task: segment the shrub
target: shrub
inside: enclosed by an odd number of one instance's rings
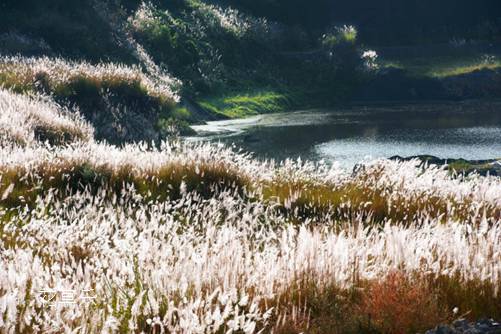
[[[166,64],[170,71],[183,81],[185,92],[193,95],[219,91],[230,86],[229,81],[240,82],[245,74],[245,69],[260,66],[260,61],[271,57],[268,48],[274,45],[268,23],[265,19],[255,18],[244,14],[232,8],[224,8],[199,1],[187,1],[184,8],[180,11],[179,6],[144,4],[129,18],[128,23],[134,37],[143,44],[157,62]]]
[[[334,49],[341,46],[349,45],[353,45],[356,43],[358,34],[356,28],[353,26],[348,26],[347,25],[333,28],[330,32],[327,33],[322,36],[322,44],[324,48],[329,49]]]
[[[361,314],[361,325],[369,330],[374,330],[379,333],[392,334],[418,333],[434,327],[448,320],[448,312],[441,307],[439,299],[432,286],[425,281],[419,280],[414,280],[402,273],[396,272],[392,272],[380,282],[371,282],[363,295],[360,312]]]

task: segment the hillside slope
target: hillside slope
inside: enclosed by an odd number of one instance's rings
[[[341,20],[325,0],[317,0],[307,5],[297,2],[297,6],[288,6],[283,1],[205,0],[148,1],[132,0],[83,0],[75,4],[60,0],[18,2],[6,0],[0,6],[0,86],[17,93],[49,96],[55,103],[79,113],[96,128],[96,139],[117,143],[140,141],[157,141],[172,135],[192,133],[188,125],[211,119],[242,117],[262,113],[331,106],[353,98],[360,100],[405,100],[414,99],[499,97],[497,72],[489,73],[494,88],[489,90],[481,85],[482,76],[460,76],[441,79],[415,77],[403,71],[388,71],[385,62],[395,63],[383,53],[382,64],[377,63],[377,53],[365,52],[360,40],[371,41],[350,25],[350,15]],[[481,22],[483,10],[473,16],[475,21]],[[340,3],[340,13],[353,7]],[[357,10],[352,10],[353,20],[357,22]],[[493,34],[482,34],[486,39]]]
[[[339,40],[323,52],[321,57],[314,61],[284,56],[282,50],[302,50],[321,44],[316,33],[306,26],[291,27],[281,23],[272,23],[267,18],[248,15],[226,6],[210,4],[199,0],[158,1],[146,2],[131,0],[104,1],[84,0],[75,4],[60,0],[51,0],[46,2],[34,1],[23,2],[5,1],[0,6],[0,85],[16,92],[49,95],[58,103],[69,108],[77,108],[86,119],[95,125],[97,138],[117,142],[143,140],[156,140],[166,136],[175,128],[183,132],[189,123],[203,121],[209,113],[226,117],[235,113],[216,101],[230,97],[245,104],[248,113],[283,110],[305,105],[305,101],[313,100],[328,104],[340,98],[357,79],[353,74],[360,63],[355,39],[345,41],[341,30],[334,31]],[[186,100],[188,108],[179,108],[179,100]],[[262,102],[263,91],[268,96],[276,97]],[[306,99],[313,94],[317,99]]]

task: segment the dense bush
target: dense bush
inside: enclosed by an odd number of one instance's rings
[[[266,21],[244,15],[236,10],[225,9],[198,1],[186,1],[184,10],[180,11],[179,8],[167,9],[163,6],[147,5],[143,4],[135,14],[129,19],[129,23],[136,39],[146,47],[156,61],[165,64],[169,70],[182,80],[186,90],[199,93],[215,92],[222,89],[229,81],[239,75],[244,76],[244,67],[258,67],[259,62],[269,56],[270,47],[268,25]]]

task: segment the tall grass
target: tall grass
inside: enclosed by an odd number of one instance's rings
[[[343,25],[345,26],[336,27],[332,28],[331,31],[323,35],[321,41],[324,48],[332,49],[341,45],[348,44],[355,44],[357,40],[358,32],[354,26]]]
[[[274,25],[263,18],[252,17],[230,7],[216,5],[196,0],[168,3],[155,3],[145,2],[129,17],[126,29],[138,42],[142,44],[156,62],[164,64],[183,82],[184,92],[194,97],[200,95],[230,90],[238,86],[243,86],[248,82],[271,82],[272,76],[266,68],[272,57],[270,49],[275,48],[278,41],[284,40],[280,29],[273,29]]]
[[[79,115],[57,105],[48,98],[36,97],[27,97],[15,94],[0,88],[0,140],[7,141],[11,141],[20,144],[27,145],[35,143],[38,141],[47,141],[52,144],[62,144],[74,141],[89,141],[93,139],[93,128],[86,122],[79,117]]]
[[[39,87],[53,93],[63,92],[72,83],[78,81],[84,81],[97,87],[105,89],[124,84],[131,86],[138,86],[149,94],[170,103],[178,99],[172,87],[165,85],[160,85],[155,81],[151,80],[139,67],[133,67],[112,63],[95,65],[85,62],[71,62],[59,58],[1,57],[0,62],[0,83],[6,88],[22,92],[34,90]],[[173,78],[172,85],[176,84]]]
[[[138,66],[130,66],[108,63],[92,64],[85,62],[76,62],[55,58],[1,57],[0,62],[0,85],[11,91],[26,94],[42,94],[50,97],[69,110],[77,109],[86,119],[94,125],[96,139],[118,143],[130,141],[144,141],[158,140],[161,136],[159,121],[163,119],[172,119],[177,120],[178,115],[174,112],[175,106],[179,99],[177,92],[177,81],[162,74],[151,75],[151,69],[146,73]]]
[[[446,171],[433,167],[421,168],[418,162],[376,161],[352,175],[329,165],[289,161],[281,163],[260,162],[226,148],[204,144],[166,143],[160,148],[129,144],[121,149],[104,144],[88,143],[62,147],[3,145],[0,157],[0,236],[0,324],[2,331],[69,332],[78,328],[82,332],[123,332],[218,333],[222,332],[327,333],[373,332],[404,333],[424,330],[438,322],[452,320],[454,306],[474,317],[499,315],[501,272],[499,258],[501,251],[501,180],[491,177],[452,178]],[[49,287],[81,291],[93,288],[94,302],[51,307],[43,303],[39,292]]]

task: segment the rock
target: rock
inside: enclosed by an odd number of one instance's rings
[[[452,328],[448,326],[442,325],[440,325],[436,328],[435,333],[436,334],[454,334],[458,332]]]
[[[463,330],[468,329],[469,325],[469,322],[465,319],[458,319],[460,320],[456,320],[453,324],[453,327],[457,329],[461,329]]]
[[[392,160],[407,161],[414,159],[417,159],[430,165],[437,165],[439,166],[446,165],[449,170],[453,170],[459,173],[471,174],[475,172],[481,175],[501,176],[501,162],[496,159],[484,160],[476,160],[454,159],[442,159],[434,156],[424,155],[420,155],[418,156],[405,157],[395,156],[388,159]]]
[[[492,319],[482,319],[474,323],[469,322],[464,319],[460,319],[454,322],[452,326],[440,325],[435,328],[435,329],[427,331],[426,334],[501,334],[501,324],[497,322]]]

